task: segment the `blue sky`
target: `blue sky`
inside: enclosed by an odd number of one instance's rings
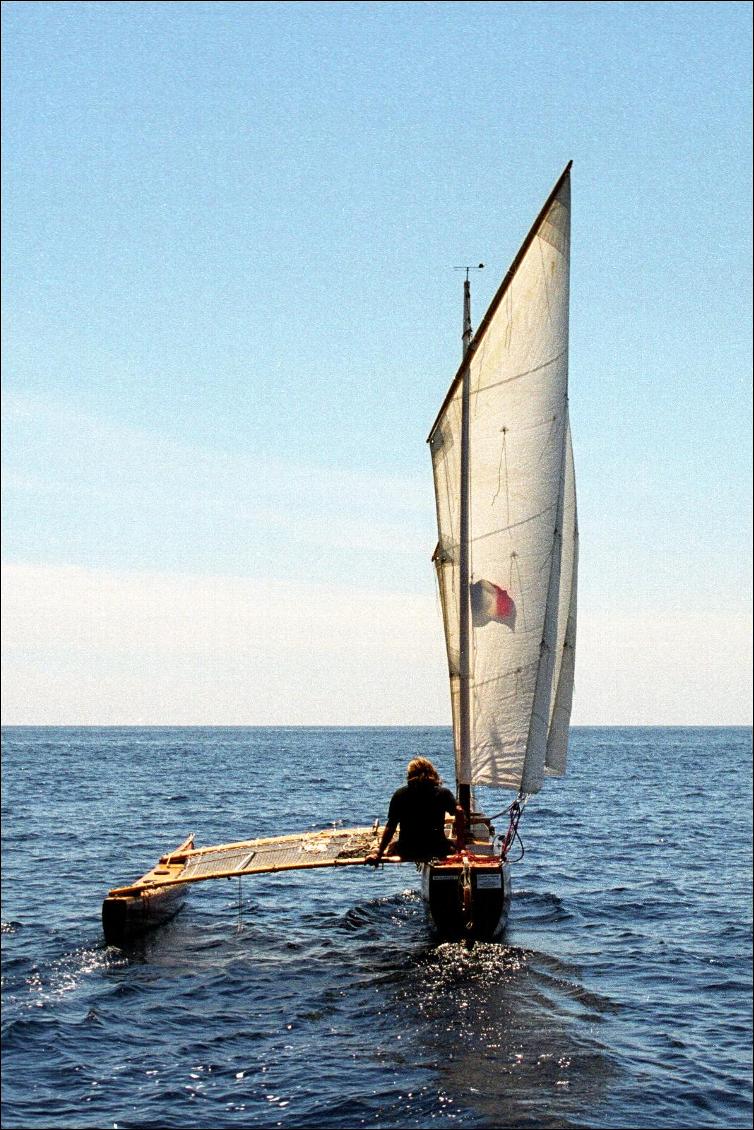
[[[751,9],[744,3],[58,3],[3,4],[4,670],[4,718],[9,722],[444,723],[449,717],[442,637],[429,558],[436,534],[426,435],[460,358],[460,263],[486,262],[473,280],[476,323],[555,179],[573,158],[571,399],[582,543],[575,722],[733,723],[750,721],[750,326]]]

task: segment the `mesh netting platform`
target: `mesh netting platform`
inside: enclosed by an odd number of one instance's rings
[[[339,862],[363,860],[371,851],[375,850],[379,841],[379,832],[372,828],[332,830],[247,841],[242,843],[215,848],[199,849],[188,853],[184,866],[175,878],[182,881],[238,874],[250,874],[309,867],[335,865]]]
[[[345,829],[336,829],[257,839],[193,849],[193,835],[173,852],[161,858],[158,864],[133,884],[111,890],[108,897],[134,897],[163,888],[211,879],[288,870],[363,864],[369,854],[376,851],[381,837],[381,829],[376,826]]]

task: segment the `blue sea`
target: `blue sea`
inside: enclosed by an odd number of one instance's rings
[[[136,878],[193,831],[198,845],[328,826],[381,823],[410,756],[429,756],[452,784],[451,733],[442,728],[18,728],[4,730],[2,822],[3,855],[2,1124],[4,1128],[427,1127],[751,1127],[751,733],[750,729],[578,728],[572,732],[569,774],[530,800],[520,826],[525,854],[513,868],[514,898],[502,942],[472,946],[437,942],[428,923],[414,866],[305,872],[198,884],[181,915],[129,950],[104,946],[100,906],[108,889]],[[482,793],[489,814],[508,807],[511,795]]]

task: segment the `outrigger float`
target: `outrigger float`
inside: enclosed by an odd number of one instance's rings
[[[565,774],[574,675],[578,541],[574,468],[568,409],[568,324],[570,232],[570,161],[539,213],[472,338],[469,267],[465,267],[462,360],[428,437],[432,461],[439,541],[433,555],[442,609],[450,683],[457,797],[469,832],[454,856],[420,863],[423,891],[436,929],[447,938],[495,938],[503,929],[510,899],[509,853],[524,803],[550,777]],[[132,885],[111,890],[102,907],[106,940],[117,943],[175,915],[192,884],[206,880],[306,868],[362,866],[380,843],[380,828],[331,830],[197,848],[192,836]],[[490,819],[476,811],[475,787],[515,790],[507,834],[496,838]],[[396,857],[382,857],[385,864],[403,862]]]

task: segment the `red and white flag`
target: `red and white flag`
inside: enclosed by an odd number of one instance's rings
[[[480,580],[471,584],[470,589],[471,599],[472,619],[475,626],[483,626],[490,622],[499,622],[515,630],[516,608],[515,604],[507,591],[486,580]]]

